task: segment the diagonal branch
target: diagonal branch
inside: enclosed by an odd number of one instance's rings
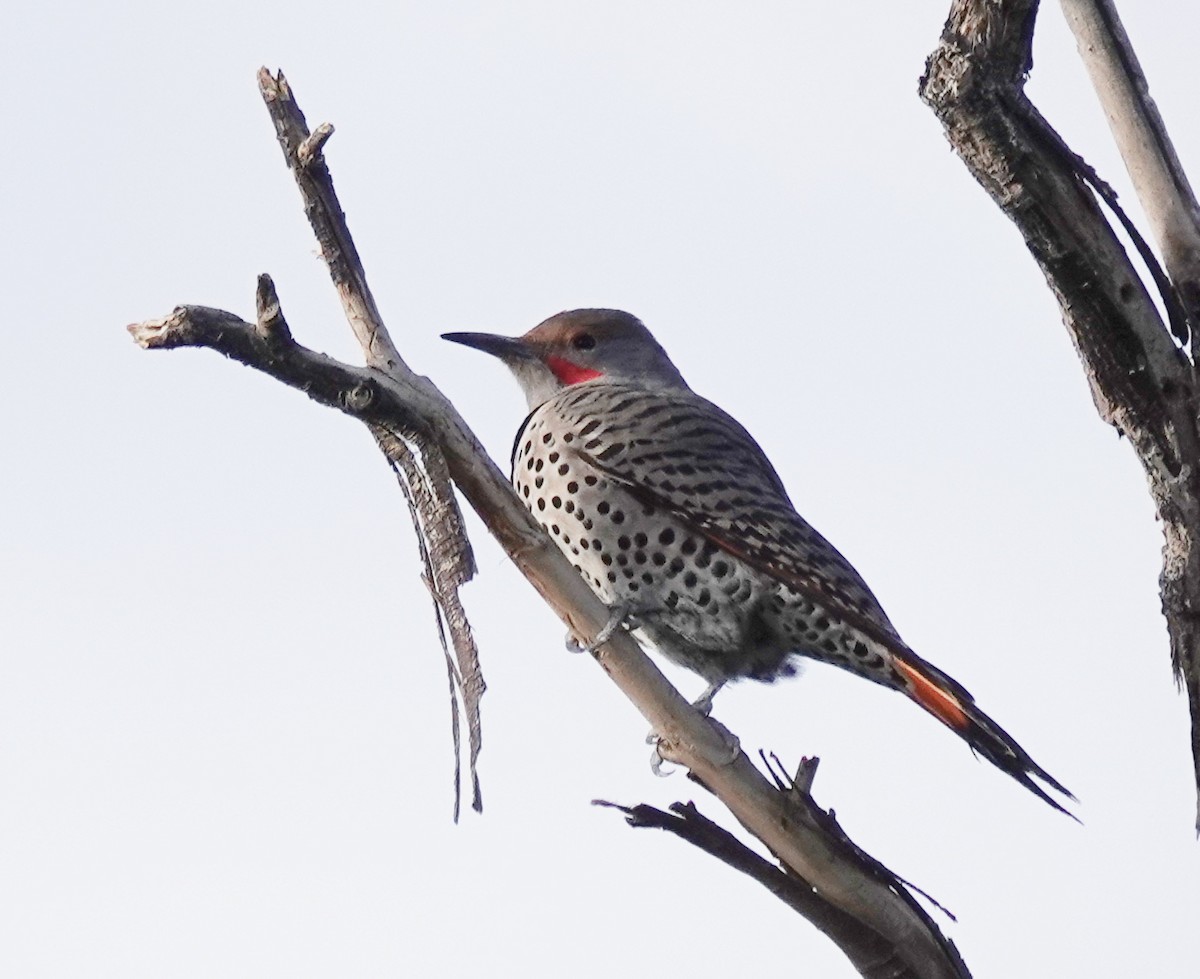
[[[329,123],[321,124],[314,133],[310,129],[282,71],[273,76],[266,68],[259,68],[258,79],[260,92],[276,130],[277,140],[305,202],[305,210],[352,329],[362,348],[367,365],[399,374],[411,373],[388,334],[366,279],[365,269],[351,237],[323,155],[323,148],[335,130]]]
[[[144,348],[208,347],[301,390],[318,403],[338,409],[370,425],[426,431],[444,447],[453,478],[518,567],[573,632],[591,639],[608,620],[609,613],[521,504],[490,458],[468,451],[475,442],[460,417],[423,377],[396,378],[369,368],[346,365],[279,336],[263,337],[256,327],[225,311],[184,305],[164,318],[130,326],[132,337]],[[740,751],[732,753],[723,734],[678,693],[626,632],[619,632],[595,654],[597,661],[665,740],[664,753],[691,773],[827,904],[857,920],[875,950],[881,937],[897,960],[906,964],[922,979],[964,979],[935,926],[868,863],[847,847],[845,838],[773,786]]]
[[[609,612],[529,514],[452,405],[430,381],[413,373],[402,361],[377,313],[320,151],[332,130],[322,126],[310,134],[284,78],[263,73],[259,81],[287,160],[294,173],[338,291],[367,358],[367,367],[351,367],[301,346],[291,338],[271,292],[258,325],[247,323],[230,313],[203,307],[180,307],[166,317],[129,327],[134,339],[145,348],[209,347],[301,390],[320,403],[352,415],[378,431],[394,433],[406,452],[397,467],[407,475],[407,458],[429,478],[435,520],[446,505],[440,471],[451,479],[516,565],[577,637],[594,638],[609,618]],[[798,818],[796,804],[763,776],[740,750],[731,750],[728,733],[689,705],[625,632],[619,632],[594,655],[600,665],[662,737],[664,755],[684,766],[826,904],[852,917],[919,979],[962,979],[964,973],[934,925],[904,893],[847,846],[844,836],[817,818]],[[417,524],[431,558],[436,552],[423,510]],[[427,487],[418,479],[407,488],[420,511],[419,496]],[[450,624],[454,613],[442,607]]]
[[[1061,0],[1061,5],[1121,153],[1190,328],[1176,335],[1183,344],[1191,339],[1193,356],[1200,342],[1200,208],[1157,108],[1149,93],[1149,85],[1111,0]]]
[[[921,975],[897,956],[895,949],[853,917],[824,901],[807,882],[759,855],[730,833],[702,815],[693,803],[674,803],[668,813],[646,804],[629,807],[594,799],[595,805],[616,809],[624,814],[629,825],[638,828],[657,828],[681,838],[764,886],[776,897],[805,917],[839,946],[862,976],[872,979],[917,979]],[[963,979],[969,979],[970,974],[953,944],[947,941],[945,951],[948,958],[955,962]],[[791,793],[798,806],[808,806],[816,814],[830,818],[813,803],[806,790]],[[900,894],[905,890],[902,882],[879,864],[880,880],[886,880]],[[925,912],[913,901],[916,912],[926,917]]]
[[[459,590],[475,573],[474,558],[440,447],[421,427],[373,425],[371,431],[400,482],[415,527],[449,674],[454,757],[455,820],[459,815],[461,787],[459,695],[466,716],[473,809],[482,811],[477,765],[482,746],[480,703],[485,688],[475,643],[460,602]],[[258,76],[260,92],[273,122],[279,144],[306,203],[305,208],[351,328],[359,342],[367,365],[401,378],[412,374],[396,349],[384,325],[366,279],[365,270],[349,232],[322,151],[334,128],[326,123],[311,131],[281,72],[277,77],[262,68]],[[259,283],[258,302],[260,323],[267,309],[278,313],[279,302],[269,277],[262,276]],[[445,646],[448,633],[454,657]]]

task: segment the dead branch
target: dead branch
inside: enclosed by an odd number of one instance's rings
[[[596,799],[593,804],[616,809],[625,814],[627,823],[636,828],[656,828],[675,835],[763,885],[776,897],[808,919],[842,949],[862,976],[872,979],[917,979],[919,974],[897,957],[895,949],[856,919],[820,899],[809,884],[760,856],[727,831],[702,815],[693,803],[673,803],[668,813],[645,804],[628,807]],[[956,962],[964,979],[970,975],[952,943],[946,942],[946,955]],[[887,880],[898,893],[904,894],[904,883],[881,866],[881,880]],[[925,917],[925,912],[913,901],[915,910]],[[803,789],[803,799],[816,808]]]
[[[1200,340],[1196,335],[1200,325],[1200,208],[1153,99],[1138,59],[1111,0],[1059,0],[1131,178],[1174,290],[1180,299],[1190,327],[1189,334],[1178,337],[1182,344],[1191,340],[1193,358]]]
[[[605,625],[609,612],[529,514],[452,405],[429,380],[413,373],[403,362],[376,310],[321,153],[331,127],[310,133],[284,77],[261,71],[259,83],[286,159],[300,187],[306,210],[368,365],[362,368],[343,364],[295,343],[283,322],[273,291],[266,288],[257,325],[229,313],[204,307],[179,307],[168,316],[129,327],[134,339],[145,348],[209,347],[303,391],[319,403],[339,409],[396,438],[384,450],[407,481],[416,465],[421,486],[406,489],[418,512],[417,529],[432,560],[427,564],[435,598],[459,586],[469,565],[447,476],[461,492],[517,566],[574,634],[589,640]],[[689,705],[626,633],[618,632],[594,657],[661,736],[664,756],[685,767],[826,904],[840,910],[889,947],[892,957],[923,979],[961,979],[965,975],[935,927],[911,899],[851,852],[844,839],[770,783],[740,750],[731,749],[726,732]],[[444,582],[436,578],[444,549],[458,553]],[[434,544],[431,527],[444,534],[449,544]],[[876,961],[877,940],[864,955]]]
[[[1129,439],[1145,471],[1165,536],[1164,563],[1160,584],[1176,676],[1188,691],[1196,784],[1200,790],[1200,547],[1200,414],[1194,365],[1174,338],[1188,336],[1186,304],[1119,206],[1115,194],[1063,141],[1026,97],[1023,84],[1031,65],[1031,45],[1038,4],[1035,0],[954,0],[939,44],[929,57],[919,92],[945,127],[947,138],[975,178],[1018,227],[1059,302],[1065,324],[1079,354],[1099,415]],[[1110,208],[1141,253],[1173,323],[1173,337],[1096,198]],[[1111,102],[1109,112],[1125,113],[1126,108]],[[1167,203],[1160,210],[1164,217],[1176,205]],[[1176,282],[1190,281],[1186,269]]]

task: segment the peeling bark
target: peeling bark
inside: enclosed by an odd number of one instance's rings
[[[1200,491],[1200,405],[1194,361],[1180,344],[1195,333],[1190,324],[1192,270],[1185,247],[1176,249],[1176,265],[1168,276],[1120,206],[1115,194],[1059,136],[1024,94],[1037,8],[1037,0],[956,0],[921,81],[920,94],[943,124],[948,139],[974,177],[1016,225],[1059,302],[1065,324],[1081,360],[1099,415],[1128,439],[1144,469],[1165,537],[1161,592],[1176,677],[1187,693],[1191,710],[1194,780],[1200,790]],[[1147,103],[1133,97],[1146,86],[1138,68],[1136,77],[1126,79],[1121,98],[1106,105],[1116,127],[1159,127],[1153,146],[1139,144],[1143,168],[1158,175],[1142,185],[1155,202],[1155,230],[1169,236],[1193,220],[1194,202],[1172,151],[1159,168],[1146,161],[1171,147],[1156,111],[1136,121],[1124,117]],[[1130,236],[1149,270],[1171,322],[1165,323],[1102,208],[1101,201]],[[1108,64],[1110,88],[1119,72],[1137,69],[1136,59],[1126,58],[1120,65]],[[1120,30],[1110,4],[1105,4],[1113,30]],[[1155,195],[1175,193],[1174,203]]]
[[[321,152],[333,129],[325,124],[310,133],[284,77],[260,72],[260,87],[349,321],[364,351],[366,367],[348,366],[304,347],[292,339],[268,278],[260,281],[258,322],[251,325],[230,312],[184,305],[165,317],[128,327],[143,348],[207,347],[246,364],[368,424],[404,484],[425,558],[427,583],[453,638],[462,635],[471,648],[455,646],[456,662],[448,664],[469,711],[482,691],[482,682],[471,666],[473,644],[455,592],[474,569],[450,485],[454,484],[537,591],[576,636],[590,641],[604,626],[610,613],[530,515],[452,405],[432,383],[407,367],[378,315]],[[628,633],[618,632],[593,657],[658,732],[663,757],[687,768],[694,779],[719,798],[747,830],[767,846],[810,899],[797,909],[829,934],[862,975],[874,979],[909,975],[915,979],[970,979],[962,960],[900,880],[850,842],[830,816],[814,804],[804,785],[783,788],[764,777],[717,722],[700,714],[669,684]],[[472,761],[478,753],[478,729],[471,720]]]

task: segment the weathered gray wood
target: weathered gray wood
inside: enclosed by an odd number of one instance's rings
[[[1037,7],[1037,0],[954,0],[939,44],[929,58],[919,91],[944,125],[948,139],[975,178],[1017,226],[1060,304],[1064,322],[1078,351],[1099,415],[1128,438],[1144,468],[1165,536],[1164,561],[1160,584],[1175,670],[1190,697],[1195,782],[1200,789],[1200,552],[1195,544],[1200,525],[1200,431],[1196,377],[1192,361],[1176,342],[1096,199],[1099,194],[1139,243],[1136,231],[1119,209],[1115,195],[1063,141],[1026,97],[1024,90]],[[1142,250],[1181,332],[1180,300],[1147,248]]]
[[[287,160],[297,178],[309,216],[369,366],[352,367],[302,347],[291,338],[273,300],[253,325],[232,314],[204,307],[180,307],[164,318],[129,327],[134,339],[145,348],[209,347],[303,391],[315,400],[353,415],[371,426],[401,433],[443,458],[448,475],[516,565],[574,634],[588,640],[602,629],[610,613],[529,514],[452,405],[430,381],[408,370],[379,318],[319,150],[332,129],[320,128],[312,139],[284,79],[263,73],[259,80]],[[924,911],[868,858],[818,817],[815,804],[800,805],[765,778],[716,723],[692,709],[626,632],[618,632],[594,657],[661,737],[664,757],[684,766],[795,874],[810,885],[822,907],[840,912],[845,927],[832,936],[863,976],[879,977],[880,961],[898,962],[917,979],[965,979],[965,967]]]
[[[1169,276],[1190,323],[1190,338],[1194,355],[1200,328],[1200,208],[1151,93],[1148,83],[1112,0],[1059,0],[1068,24],[1076,37],[1078,49],[1100,101]],[[1186,344],[1189,335],[1178,338]]]
[[[446,658],[449,681],[454,758],[454,816],[457,821],[461,800],[461,749],[459,696],[466,719],[469,745],[468,766],[472,787],[472,807],[481,812],[482,800],[477,764],[482,747],[481,700],[485,688],[475,643],[458,592],[475,574],[474,558],[440,447],[420,427],[371,425],[372,433],[400,482],[413,521],[426,571],[424,579],[432,599],[438,632]],[[264,69],[258,73],[260,92],[276,130],[277,140],[305,201],[305,208],[349,323],[361,347],[367,366],[399,376],[412,375],[384,326],[354,242],[350,236],[321,150],[335,131],[326,123],[311,131],[282,74],[276,77]],[[260,276],[258,294],[259,322],[269,312],[283,320],[270,277]]]
[[[608,620],[608,611],[531,516],[450,403],[427,379],[414,374],[394,375],[341,363],[276,335],[265,339],[255,326],[226,311],[185,305],[163,318],[129,326],[133,338],[146,349],[207,347],[263,372],[369,424],[422,430],[444,450],[452,479],[524,575],[573,632],[587,640],[595,636]],[[727,736],[694,709],[663,676],[628,633],[618,632],[594,657],[663,739],[664,756],[687,769],[790,869],[814,888],[820,899],[859,923],[855,941],[842,931],[832,936],[854,962],[877,963],[880,937],[919,979],[964,979],[968,975],[951,957],[945,940],[923,911],[885,882],[846,845],[770,783],[740,750],[731,750]]]
[[[878,936],[864,941],[858,937],[859,924],[855,919],[820,899],[806,882],[755,853],[726,831],[702,815],[693,803],[671,805],[669,813],[644,804],[629,808],[598,800],[594,804],[617,809],[625,814],[628,823],[637,828],[656,828],[678,836],[760,883],[779,899],[807,918],[819,929],[843,946],[859,973],[867,979],[918,979],[920,974],[899,958],[895,948]],[[812,768],[802,768],[809,776],[804,787],[795,782],[793,793],[798,789],[800,799],[807,799],[816,759],[806,759]],[[898,890],[905,885],[881,866],[881,879],[890,879]],[[957,952],[951,943],[947,953],[956,958]],[[961,971],[966,975],[966,964],[957,959]]]

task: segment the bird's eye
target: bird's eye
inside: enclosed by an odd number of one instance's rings
[[[573,347],[578,350],[588,350],[593,349],[596,345],[596,340],[590,333],[580,333],[573,337],[571,342]]]

